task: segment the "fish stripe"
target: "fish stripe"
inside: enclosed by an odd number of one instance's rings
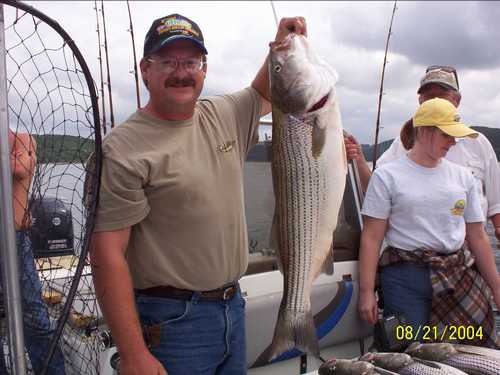
[[[500,361],[490,358],[484,356],[463,354],[459,354],[457,355],[453,355],[446,359],[443,363],[450,365],[468,373],[474,375],[496,375],[500,374]]]
[[[306,249],[312,249],[319,238],[319,228],[322,212],[328,193],[328,181],[323,175],[325,169],[317,159],[313,158],[311,152],[312,128],[310,123],[291,118],[290,123],[280,126],[280,134],[274,138],[278,140],[280,136],[283,141],[275,148],[274,157],[274,170],[277,182],[276,189],[280,198],[277,203],[279,215],[279,229],[282,248],[280,249],[285,269],[288,264],[289,269],[284,270],[287,282],[294,285],[310,287],[312,258],[312,253]],[[286,304],[293,309],[305,310],[309,307],[305,295],[308,290],[303,288],[294,288],[298,293],[286,296]],[[291,246],[296,250],[295,259],[290,259]],[[302,269],[296,266],[302,264]],[[280,205],[280,201],[285,203]]]

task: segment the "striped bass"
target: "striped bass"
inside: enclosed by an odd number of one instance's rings
[[[367,361],[381,368],[395,372],[401,375],[467,375],[465,372],[452,368],[441,363],[429,361],[425,361],[417,358],[413,358],[409,355],[404,353],[394,353],[367,353],[360,357],[360,360]]]
[[[489,348],[485,348],[477,346],[458,344],[453,344],[454,347],[458,352],[463,353],[475,354],[478,355],[490,357],[497,359],[500,361],[500,350],[497,350]]]
[[[447,343],[431,343],[427,344],[413,343],[405,351],[413,356],[424,359],[443,363],[459,369],[470,375],[496,375],[500,374],[500,360],[497,356],[491,355],[491,349],[487,349],[481,353],[481,348],[477,347],[467,350],[467,345],[455,345]]]
[[[319,346],[311,311],[310,295],[313,282],[323,270],[333,273],[332,236],[336,226],[345,186],[347,167],[339,105],[335,94],[336,72],[313,52],[303,35],[290,34],[284,41],[271,43],[269,66],[270,72],[273,126],[271,162],[275,200],[275,211],[271,236],[271,245],[277,251],[279,267],[284,277],[284,290],[269,356],[270,361],[289,349],[296,348],[319,357]]]

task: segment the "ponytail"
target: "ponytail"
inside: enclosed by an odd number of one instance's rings
[[[400,139],[403,145],[406,150],[410,150],[413,146],[415,142],[415,130],[413,126],[413,121],[414,120],[410,119],[402,126],[400,133]]]

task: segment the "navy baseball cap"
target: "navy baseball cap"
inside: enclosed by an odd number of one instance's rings
[[[174,41],[183,39],[192,41],[204,54],[208,54],[204,44],[204,39],[201,30],[195,22],[179,14],[172,14],[158,19],[153,22],[145,38],[143,56],[148,56],[157,52],[162,48]]]

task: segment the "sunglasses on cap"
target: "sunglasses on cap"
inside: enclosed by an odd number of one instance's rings
[[[457,88],[459,89],[459,85],[458,76],[455,68],[450,66],[436,65],[431,65],[426,68],[426,73],[428,73],[430,71],[440,70],[445,72],[452,73],[453,73],[457,84]]]

